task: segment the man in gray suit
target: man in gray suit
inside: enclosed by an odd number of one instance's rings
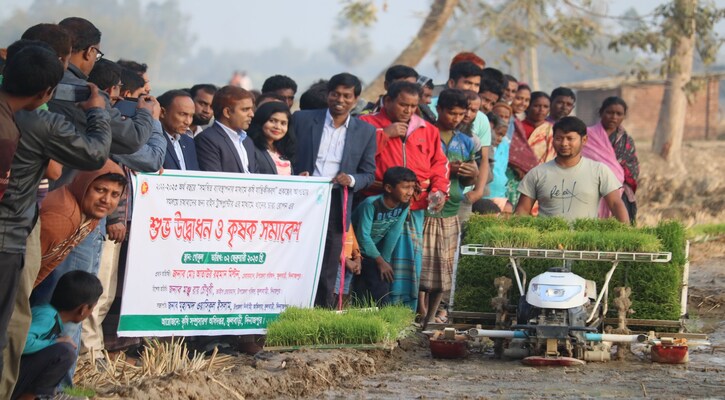
[[[341,256],[343,225],[345,230],[349,227],[353,193],[362,190],[374,181],[376,144],[374,127],[351,116],[350,112],[356,104],[361,91],[361,82],[356,76],[346,73],[342,73],[331,77],[327,87],[328,109],[299,111],[293,115],[292,126],[297,136],[297,148],[294,169],[297,173],[330,178],[334,185],[332,193],[327,235],[315,305],[327,307],[335,306],[334,287]],[[347,203],[343,204],[342,187],[348,187],[349,193]],[[343,221],[342,215],[345,208],[347,209],[347,219]]]
[[[254,101],[252,93],[239,87],[231,86],[225,86],[216,92],[212,102],[215,122],[194,138],[199,165],[202,171],[232,172],[243,173],[258,173],[253,140],[247,136],[246,132],[254,115]]]

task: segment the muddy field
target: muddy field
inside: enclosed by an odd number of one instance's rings
[[[714,347],[691,348],[689,364],[677,366],[656,364],[630,353],[625,361],[614,361],[569,368],[536,368],[524,366],[517,361],[493,360],[491,352],[476,353],[461,361],[432,360],[425,336],[419,335],[405,340],[393,351],[357,351],[353,350],[307,351],[288,353],[260,353],[257,357],[241,356],[235,358],[233,369],[223,373],[201,373],[169,376],[162,379],[150,379],[139,385],[129,385],[101,393],[96,398],[117,398],[181,400],[277,398],[338,399],[531,398],[725,398],[725,264],[725,239],[694,244],[691,250],[689,314],[688,330],[709,334]],[[725,221],[725,172],[720,161],[725,142],[687,143],[684,148],[685,158],[690,166],[690,174],[656,174],[667,169],[653,156],[642,152],[642,178],[640,192],[640,223],[651,224],[662,218],[677,218],[688,224]]]
[[[680,366],[654,364],[630,352],[626,361],[614,361],[569,368],[536,368],[524,366],[517,361],[494,360],[490,351],[471,354],[467,359],[453,361],[432,359],[424,336],[418,335],[402,341],[396,350],[363,352],[354,350],[304,351],[289,353],[259,353],[257,357],[241,356],[235,360],[236,365],[231,371],[215,374],[198,373],[148,380],[140,385],[119,388],[98,398],[163,399],[234,399],[267,398],[346,399],[527,398],[725,398],[725,306],[716,306],[725,303],[725,239],[692,246],[690,316],[689,328],[709,334],[714,346],[691,349],[691,363]]]
[[[629,354],[626,361],[613,361],[606,363],[589,363],[585,366],[570,368],[540,368],[526,367],[516,361],[499,361],[486,354],[475,354],[463,361],[432,360],[425,345],[407,352],[402,362],[397,362],[392,370],[363,379],[359,386],[330,390],[317,398],[408,398],[412,399],[441,398],[602,398],[725,398],[725,291],[725,240],[693,245],[690,280],[692,286],[690,302],[691,328],[709,334],[715,348],[706,347],[690,350],[690,364],[683,366],[663,365],[640,359],[634,354]]]

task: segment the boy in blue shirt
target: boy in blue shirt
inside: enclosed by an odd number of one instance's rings
[[[372,298],[378,305],[384,305],[390,302],[390,285],[393,280],[393,270],[390,264],[393,250],[402,232],[404,223],[408,216],[409,204],[415,190],[417,178],[412,170],[402,167],[392,167],[387,170],[383,177],[384,194],[371,196],[362,201],[353,212],[352,221],[363,258],[360,275],[354,279],[355,295],[362,301]]]
[[[76,358],[75,345],[71,337],[62,335],[64,323],[80,323],[89,316],[103,291],[101,283],[95,275],[79,270],[65,273],[58,282],[49,304],[32,307],[32,321],[21,360],[19,378],[14,390],[12,399],[34,399],[45,396],[53,396],[58,385],[74,363]]]

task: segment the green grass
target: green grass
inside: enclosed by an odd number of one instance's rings
[[[354,308],[349,309],[344,313],[338,313],[325,309],[305,309],[290,307],[280,314],[278,319],[268,325],[266,342],[268,346],[340,345],[345,344],[380,344],[394,342],[402,331],[413,322],[414,314],[409,308],[401,306],[389,306],[377,310]]]
[[[526,240],[530,240],[530,229],[539,230],[537,241],[540,248],[580,250],[653,252],[665,251],[673,253],[670,263],[620,263],[610,283],[610,290],[618,286],[632,286],[632,297],[634,314],[631,318],[677,320],[680,315],[680,295],[683,269],[686,261],[684,251],[686,232],[681,223],[673,221],[662,221],[657,227],[636,229],[615,221],[603,220],[578,220],[572,225],[580,231],[570,231],[566,228],[541,231],[542,226],[526,222],[527,226],[520,221],[514,222],[516,229],[526,229]],[[460,311],[488,312],[493,311],[489,301],[497,294],[492,281],[499,276],[514,278],[506,257],[462,256],[458,265],[454,309]],[[499,242],[507,237],[503,232],[511,220],[474,216],[468,223],[464,244],[482,243],[478,239],[489,238],[491,242]],[[578,261],[573,264],[573,272],[585,278],[597,281],[597,288],[601,289],[606,273],[612,266],[609,262]],[[553,267],[561,265],[561,261],[540,259],[522,259],[521,264],[529,279]],[[518,301],[518,291],[515,284],[509,294],[512,305]],[[610,315],[614,315],[613,308],[610,304]],[[482,234],[481,230],[494,232]],[[551,225],[562,227],[559,223]]]
[[[693,227],[688,230],[688,237],[697,240],[704,238],[713,238],[725,235],[725,223],[715,223],[713,224],[705,224],[697,225]]]
[[[91,398],[95,397],[97,393],[93,389],[75,386],[76,387],[72,387],[67,386],[62,388],[63,393],[71,396],[86,397]]]

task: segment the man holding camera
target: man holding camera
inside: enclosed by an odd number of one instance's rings
[[[97,61],[103,57],[103,53],[100,49],[101,33],[91,22],[79,17],[70,17],[61,21],[59,25],[69,31],[72,37],[72,51],[68,67],[61,81],[61,85],[68,85],[78,89],[74,92],[79,96],[84,96],[82,88],[86,88],[88,76]],[[138,109],[136,115],[129,119],[124,119],[118,110],[110,108],[110,100],[105,93],[101,94],[106,100],[106,109],[111,117],[111,129],[113,137],[111,147],[111,154],[130,154],[139,150],[148,140],[152,133],[153,120],[158,118],[161,109],[153,97],[147,96],[138,102]],[[80,132],[85,131],[86,118],[84,112],[76,106],[76,102],[86,100],[81,97],[64,101],[56,98],[49,102],[50,111],[65,115],[67,119],[73,123]],[[55,187],[68,183],[72,178],[73,174],[65,171],[60,180],[56,182]]]
[[[18,177],[26,172],[22,167],[13,163],[20,138],[20,128],[15,116],[20,110],[32,111],[48,101],[63,74],[63,67],[54,51],[37,46],[29,46],[8,57],[4,72],[2,88],[0,88],[0,198],[6,197],[6,188],[9,195],[18,185],[14,182]],[[3,261],[0,270],[0,350],[4,349],[7,343],[7,333],[9,321],[15,307],[15,302],[24,263],[24,251],[25,239],[32,226],[22,226],[20,230],[10,225],[8,221],[17,216],[13,211],[20,207],[18,202],[6,204],[11,211],[8,215],[0,214],[0,257]],[[22,232],[26,233],[21,245],[12,240]],[[35,195],[41,176],[29,187]],[[11,165],[20,172],[17,178],[11,171]],[[0,354],[0,370],[2,370],[4,358]],[[8,185],[13,178],[13,185]]]

